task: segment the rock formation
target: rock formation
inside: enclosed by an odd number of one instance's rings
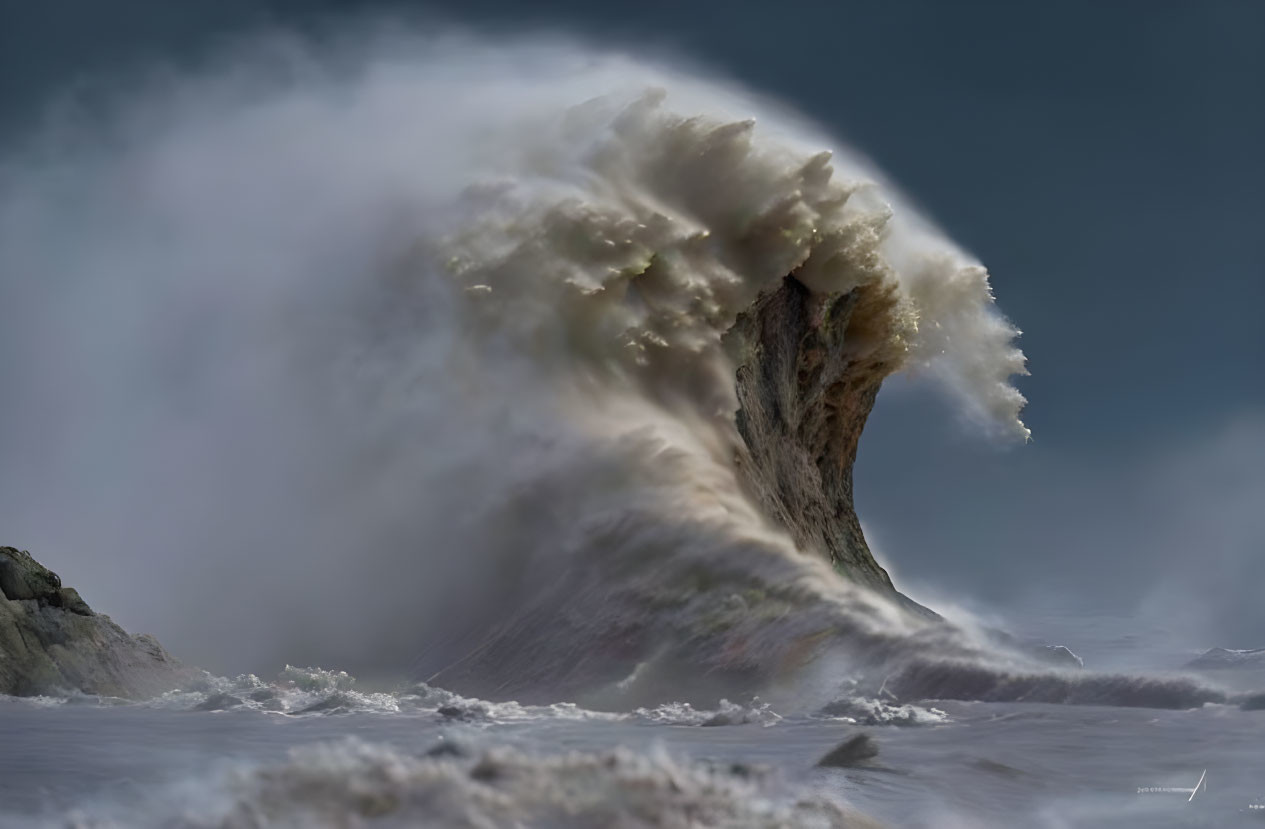
[[[95,613],[73,588],[63,587],[58,576],[37,562],[29,553],[10,547],[0,547],[0,694],[25,696],[38,694],[79,693],[134,698],[149,697],[189,682],[196,672],[171,658],[151,635],[129,635],[106,616]]]

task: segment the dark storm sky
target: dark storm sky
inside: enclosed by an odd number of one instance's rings
[[[1002,608],[1077,600],[1087,606],[1135,608],[1187,624],[1211,644],[1265,645],[1265,402],[1265,2],[924,2],[846,3],[519,2],[467,0],[419,7],[476,27],[575,31],[625,48],[677,52],[799,108],[874,159],[954,237],[989,266],[1000,305],[1022,330],[1032,376],[1022,382],[1035,441],[1026,447],[996,448],[955,421],[951,408],[915,385],[887,389],[862,446],[857,488],[861,519],[900,583]],[[156,59],[188,59],[236,31],[257,25],[320,26],[332,15],[385,7],[356,2],[95,0],[0,1],[0,135],[19,134],[53,93],[73,83],[114,75]]]

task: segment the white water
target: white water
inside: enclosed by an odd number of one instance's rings
[[[288,669],[272,683],[252,677],[213,681],[204,690],[133,705],[101,700],[0,699],[0,826],[26,829],[67,826],[317,826],[377,825],[500,826],[515,821],[530,827],[617,826],[869,826],[858,812],[887,826],[1000,828],[1017,825],[1054,828],[1256,826],[1265,796],[1259,747],[1265,732],[1263,714],[1220,705],[1177,711],[1024,703],[941,702],[935,708],[903,706],[842,694],[850,711],[887,714],[861,723],[837,716],[838,703],[823,711],[775,710],[767,703],[722,704],[710,712],[679,704],[623,714],[590,711],[568,704],[533,706],[472,700],[422,685],[381,692],[360,691],[345,673]],[[1043,623],[1082,651],[1107,659],[1128,620],[1100,618],[1091,629],[1071,618]],[[879,756],[851,768],[818,768],[814,763],[834,746],[860,732],[877,741]],[[1149,672],[1175,668],[1143,635],[1125,655]],[[1191,801],[1188,792],[1140,790],[1192,788],[1205,768],[1208,786]],[[226,691],[240,703],[221,697],[212,711],[205,702]]]

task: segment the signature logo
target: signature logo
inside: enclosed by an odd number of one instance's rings
[[[1155,793],[1166,794],[1188,794],[1187,802],[1193,801],[1198,793],[1207,791],[1207,770],[1204,769],[1197,782],[1193,788],[1165,786],[1142,787],[1138,787],[1137,794],[1151,794]]]

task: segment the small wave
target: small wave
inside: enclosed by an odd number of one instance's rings
[[[191,828],[242,829],[260,827],[348,827],[372,821],[374,826],[393,827],[428,825],[451,827],[573,827],[584,826],[667,827],[872,827],[876,824],[825,795],[794,789],[770,777],[682,762],[657,749],[644,754],[621,748],[604,752],[537,755],[498,745],[470,755],[459,751],[432,752],[420,758],[383,745],[350,740],[294,749],[286,761],[272,765],[237,766],[219,779],[171,788],[157,794],[144,816],[131,812],[119,823],[107,814],[74,817],[71,822],[100,829],[142,825],[178,825]]]
[[[560,702],[547,705],[524,705],[514,701],[495,702],[462,696],[448,690],[419,683],[404,693],[400,699],[415,710],[432,711],[449,720],[465,722],[516,722],[546,719],[579,720],[620,720],[624,715],[587,710],[571,702]]]
[[[884,725],[908,726],[942,724],[949,721],[948,713],[933,707],[925,707],[909,704],[895,704],[860,696],[846,696],[833,701],[822,708],[820,714],[830,717],[841,719],[851,723],[871,726]]]
[[[266,681],[251,673],[230,678],[207,674],[193,688],[167,693],[141,704],[151,707],[175,710],[210,712],[248,710],[292,716],[346,714],[411,714],[434,715],[456,722],[477,723],[502,723],[550,719],[573,720],[621,720],[631,715],[587,710],[571,702],[559,702],[547,705],[524,705],[514,701],[495,702],[469,697],[423,683],[388,692],[369,692],[357,690],[355,677],[345,672],[316,668],[299,668],[287,665],[274,681]],[[48,704],[60,704],[64,699],[48,698]]]
[[[202,711],[251,710],[291,715],[345,713],[399,713],[402,709],[400,695],[380,692],[363,692],[354,689],[356,679],[345,672],[313,668],[299,668],[287,665],[274,681],[268,682],[251,673],[229,678],[205,674],[201,681],[189,689],[169,692],[142,704],[152,707],[181,710]]]
[[[8,703],[24,705],[40,708],[49,708],[61,706],[66,704],[70,701],[68,697],[42,695],[30,696],[22,696],[0,695],[0,703]]]
[[[747,706],[721,699],[717,710],[697,709],[687,703],[672,702],[651,709],[641,708],[632,713],[634,717],[657,724],[697,726],[721,726],[751,724],[772,726],[783,718],[773,711],[769,705],[756,698]]]
[[[434,716],[453,723],[494,724],[548,720],[627,722],[685,726],[774,725],[783,718],[757,697],[745,705],[721,699],[715,708],[697,708],[686,702],[672,702],[628,712],[594,711],[568,701],[532,706],[511,700],[497,702],[469,697],[421,682],[390,692],[367,692],[356,690],[356,678],[346,672],[313,667],[301,668],[287,665],[272,682],[250,673],[227,679],[207,673],[191,688],[169,692],[140,703],[108,697],[78,695],[7,698],[26,704],[49,708],[69,704],[114,705],[139,705],[152,708],[194,712],[252,711],[290,716],[353,714],[408,714]]]
[[[298,668],[287,665],[274,682],[267,682],[250,673],[230,679],[207,674],[201,684],[190,690],[170,692],[144,704],[154,707],[205,712],[252,710],[293,716],[368,713],[437,715],[447,721],[463,723],[509,723],[551,719],[581,721],[638,721],[661,725],[716,726],[755,724],[769,727],[783,718],[757,697],[745,706],[722,698],[715,709],[696,708],[688,703],[673,702],[623,713],[589,710],[569,701],[542,705],[525,705],[513,700],[496,702],[469,697],[421,682],[393,692],[362,692],[355,689],[356,678],[345,672],[316,668]],[[42,698],[47,705],[64,704],[65,698]]]
[[[60,694],[46,694],[27,696],[17,696],[0,694],[0,703],[10,703],[38,708],[53,708],[69,706],[111,707],[133,705],[133,701],[119,697],[105,695],[89,694],[76,691]]]
[[[957,660],[917,660],[884,682],[885,687],[899,700],[951,699],[990,702],[1026,702],[1173,709],[1197,708],[1209,703],[1225,703],[1233,700],[1226,692],[1188,677],[1095,673],[1076,671],[1031,671]]]

